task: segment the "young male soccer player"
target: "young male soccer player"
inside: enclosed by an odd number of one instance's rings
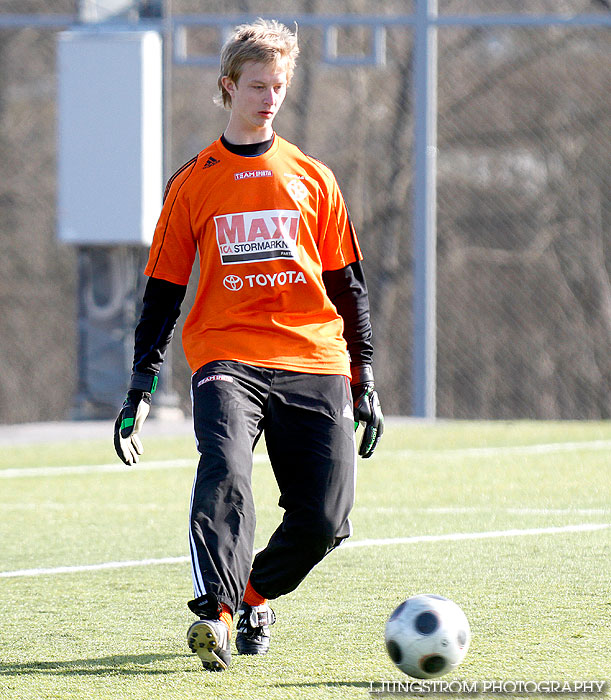
[[[143,449],[138,435],[148,411],[163,358],[181,308],[196,252],[200,259],[200,279],[195,301],[184,326],[183,344],[192,372],[193,419],[200,458],[191,497],[190,538],[194,599],[187,604],[198,618],[188,629],[188,644],[208,670],[225,670],[230,662],[230,638],[234,613],[238,612],[236,647],[241,654],[265,654],[269,647],[269,626],[276,619],[267,601],[294,590],[311,569],[350,534],[349,514],[354,500],[356,456],[354,422],[366,425],[359,450],[362,457],[370,457],[383,430],[383,419],[373,381],[371,331],[367,293],[361,266],[361,251],[342,196],[331,170],[275,134],[271,125],[284,99],[298,52],[296,36],[280,23],[260,20],[237,28],[222,50],[219,84],[224,105],[231,110],[225,133],[170,178],[145,273],[149,276],[140,320],[136,329],[133,373],[127,397],[115,425],[115,448],[125,464],[136,463]],[[255,517],[251,487],[252,451],[262,432],[279,488],[284,517],[265,548],[252,561]]]

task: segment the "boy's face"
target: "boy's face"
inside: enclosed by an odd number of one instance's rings
[[[263,135],[268,134],[271,138],[272,123],[286,96],[287,82],[287,74],[283,63],[262,63],[249,61],[244,64],[242,73],[236,83],[227,77],[223,77],[223,85],[231,97],[231,122],[242,129],[252,132],[259,132]]]

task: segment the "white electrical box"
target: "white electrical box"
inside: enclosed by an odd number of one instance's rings
[[[163,182],[162,85],[162,39],[157,31],[85,29],[62,32],[58,39],[58,232],[60,241],[80,245],[150,244],[161,207]]]

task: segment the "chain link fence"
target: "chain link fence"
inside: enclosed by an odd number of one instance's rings
[[[449,418],[487,418],[592,419],[611,417],[611,237],[609,194],[611,188],[611,68],[608,26],[464,26],[440,26],[438,33],[437,320],[437,415]],[[77,250],[57,243],[55,231],[56,124],[56,27],[0,27],[0,327],[0,422],[64,419],[70,412],[78,382]],[[299,26],[301,57],[287,100],[275,124],[278,132],[333,168],[349,206],[364,250],[376,346],[375,371],[386,414],[411,414],[412,289],[411,285],[412,29],[407,25],[387,28],[385,65],[332,66],[321,62],[326,37],[319,26]],[[214,66],[168,64],[167,175],[219,136],[228,116],[212,103],[217,76]],[[365,1],[293,0],[285,3],[238,0],[201,2],[174,0],[163,5],[172,18],[195,13],[304,14],[372,13]],[[530,13],[610,13],[603,0],[532,0]],[[336,38],[339,54],[368,55],[372,36],[365,27],[343,27]],[[215,29],[195,27],[185,33],[187,55],[215,55],[221,38]],[[439,0],[439,17],[491,11],[489,1]],[[190,410],[188,368],[178,347],[173,355],[175,388],[186,412]],[[43,0],[0,1],[0,13],[50,13]],[[375,13],[407,15],[413,10],[412,2],[383,2]],[[496,0],[494,13],[525,12],[521,1]],[[57,1],[51,11],[74,16],[77,2]]]
[[[611,414],[611,251],[609,194],[611,190],[611,115],[610,111],[611,73],[608,29],[541,27],[535,29],[491,27],[485,30],[446,30],[440,33],[438,220],[439,314],[438,398],[440,415],[460,417],[598,418]]]
[[[0,28],[0,423],[61,419],[68,415],[76,385],[77,343],[76,314],[76,257],[73,250],[59,245],[55,235],[56,121],[56,103],[55,46],[57,29],[28,26]],[[46,2],[0,1],[0,14],[46,12]],[[57,1],[52,11],[74,14],[74,3]]]

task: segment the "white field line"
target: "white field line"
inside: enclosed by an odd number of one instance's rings
[[[605,516],[611,514],[611,508],[543,508],[480,506],[417,507],[405,506],[361,506],[357,503],[353,512],[364,513],[409,515],[410,513],[417,514],[428,514],[451,515],[491,513],[497,514],[520,515],[538,515],[547,516],[551,515],[572,516]],[[79,508],[70,503],[44,502],[33,502],[22,501],[18,503],[0,502],[0,512],[33,512],[37,510],[46,511],[78,511]],[[96,506],[98,511],[127,512],[161,511],[165,509],[164,505],[157,503],[142,503],[138,504],[114,503],[106,503]],[[259,506],[259,510],[264,510],[270,512],[277,512],[279,507],[275,505]],[[81,509],[90,509],[90,504],[84,503]]]
[[[27,569],[5,572],[0,572],[0,578],[11,578],[61,574],[124,568],[149,566],[163,564],[173,564],[184,563],[190,560],[185,556],[152,559],[130,560],[86,565],[64,566],[49,568]]]
[[[197,465],[198,457],[193,458],[150,461],[146,461],[130,466],[125,465],[119,462],[107,464],[67,466],[22,468],[9,468],[0,470],[0,478],[10,479],[15,478],[47,477],[104,473],[125,473],[156,470],[164,470],[190,468],[194,470]],[[255,464],[269,461],[266,455],[256,454],[253,459]]]
[[[119,462],[107,464],[48,467],[18,468],[11,468],[0,470],[0,478],[18,478],[75,475],[99,473],[108,473],[117,472],[124,473],[142,471],[172,469],[194,467],[197,463],[197,458],[191,459],[181,459],[144,462],[131,466],[125,465]]]
[[[510,537],[533,536],[551,534],[564,534],[568,533],[596,531],[611,528],[611,523],[587,523],[567,526],[525,529],[512,529],[508,530],[468,533],[452,533],[436,535],[421,535],[409,537],[395,538],[368,539],[345,542],[338,551],[344,550],[348,548],[410,544],[434,542],[471,540]],[[181,564],[190,561],[186,556],[107,562],[98,564],[49,568],[26,569],[13,571],[0,572],[0,578],[9,578],[30,577],[92,571],[167,564]]]
[[[387,514],[399,513],[403,515],[411,513],[423,513],[455,515],[488,513],[518,515],[604,515],[611,514],[611,508],[543,508],[480,506],[455,506],[441,507],[381,506],[361,506],[357,504],[353,510],[360,512]],[[28,504],[26,509],[31,509],[32,505]],[[8,504],[6,508],[11,508],[13,504]],[[15,508],[19,509],[20,503]]]
[[[582,441],[503,446],[483,447],[471,447],[435,450],[429,452],[451,456],[477,456],[516,455],[549,454],[582,451],[580,450],[595,451],[611,450],[611,440],[596,440],[592,441]],[[416,451],[412,450],[401,451],[412,454],[420,454],[428,452],[429,450]]]
[[[515,529],[474,533],[455,533],[436,535],[424,535],[401,538],[368,539],[356,541],[348,541],[338,549],[345,548],[421,543],[430,542],[453,541],[496,538],[528,536],[547,534],[557,534],[593,531],[611,528],[611,523],[586,523],[582,524],[543,528],[521,529]]]
[[[385,454],[402,457],[421,457],[425,455],[441,457],[458,457],[462,456],[487,457],[510,455],[522,455],[567,453],[581,451],[596,451],[611,450],[611,440],[596,440],[592,441],[537,444],[518,446],[472,447],[449,449],[412,449],[390,450],[381,449],[376,452],[380,457]],[[24,478],[118,472],[122,473],[154,470],[194,468],[197,462],[197,456],[189,459],[178,459],[151,461],[146,461],[130,467],[117,462],[108,464],[25,468],[9,468],[0,470],[0,478]],[[254,463],[264,463],[269,461],[266,454],[258,454],[254,456]]]

